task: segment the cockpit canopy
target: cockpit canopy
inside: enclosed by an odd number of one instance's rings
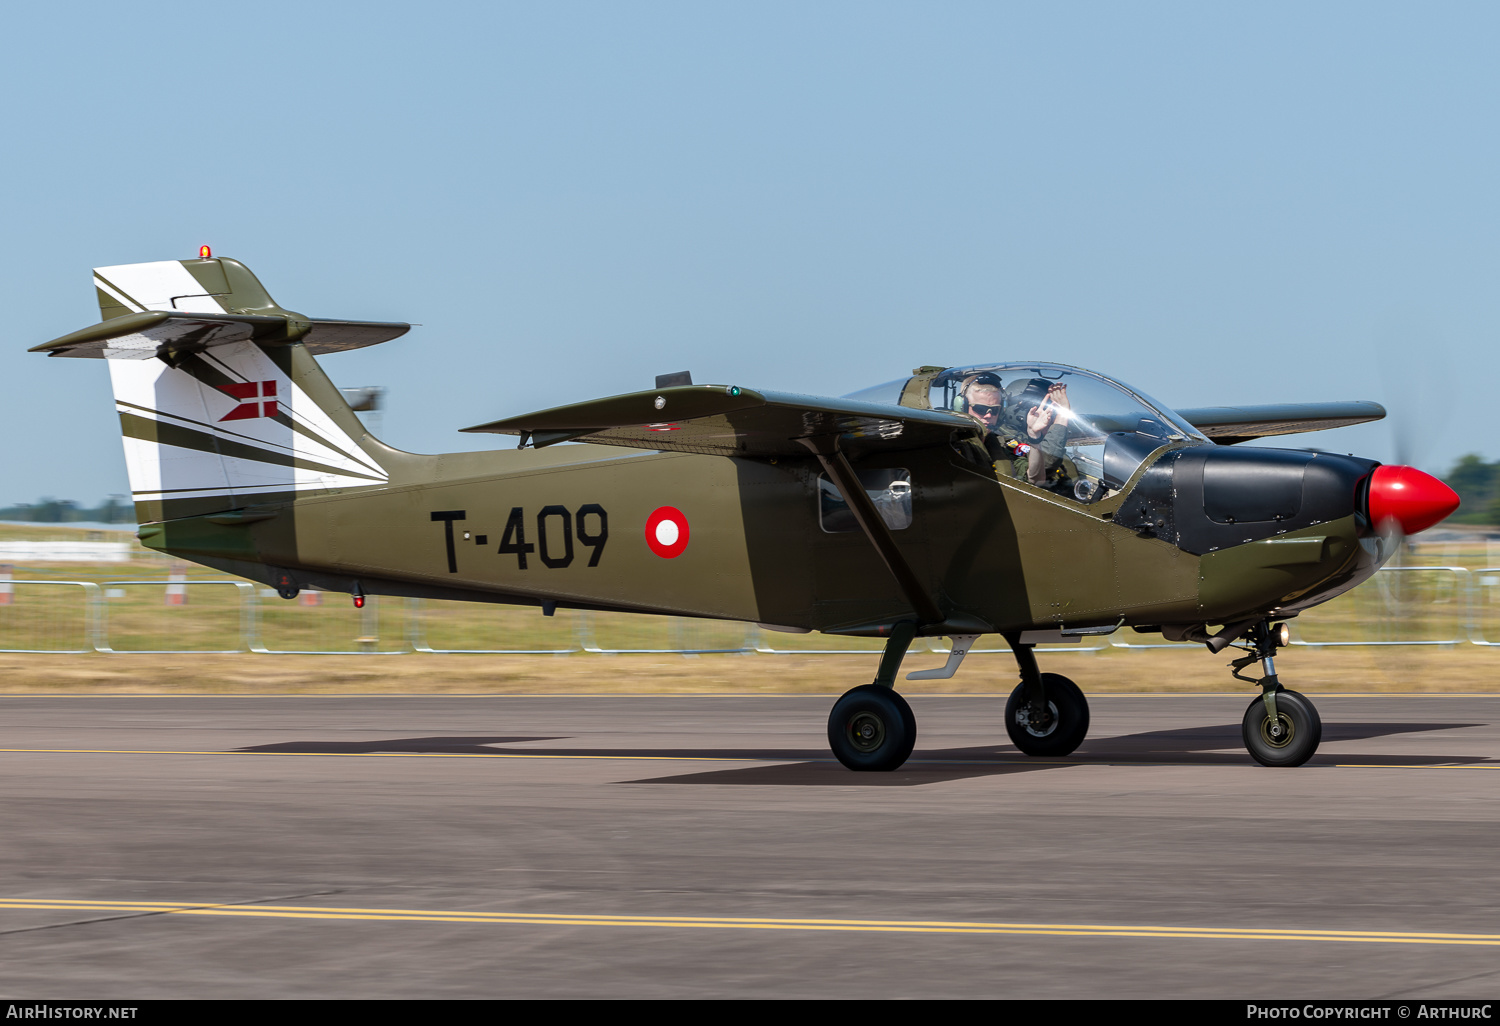
[[[1079,501],[1092,502],[1118,491],[1150,454],[1166,444],[1209,441],[1168,407],[1115,380],[1085,369],[1050,363],[999,363],[950,368],[933,375],[926,389],[914,388],[919,379],[904,379],[854,393],[846,398],[933,408],[965,416],[986,428],[991,452],[1018,478],[1027,479],[1027,456],[1033,447],[1041,451],[1030,460],[1030,482]]]

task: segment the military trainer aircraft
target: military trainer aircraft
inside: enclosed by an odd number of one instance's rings
[[[886,638],[875,681],[843,694],[827,726],[832,753],[851,770],[892,770],[907,760],[917,738],[914,714],[894,688],[902,659],[916,636],[952,638],[948,664],[907,678],[951,677],[979,635],[1001,634],[1015,654],[1020,678],[1004,709],[1009,740],[1029,756],[1068,756],[1090,725],[1087,699],[1069,678],[1039,670],[1033,647],[1109,633],[1123,626],[1246,653],[1231,664],[1234,676],[1260,686],[1243,719],[1243,738],[1252,757],[1267,766],[1300,766],[1317,750],[1322,726],[1312,703],[1280,684],[1273,660],[1290,618],[1361,583],[1389,559],[1400,536],[1430,527],[1458,507],[1454,492],[1422,471],[1349,456],[1240,445],[1260,438],[1378,420],[1385,410],[1371,402],[1173,410],[1115,379],[1077,367],[1038,362],[918,368],[908,377],[837,399],[691,382],[686,374],[664,376],[655,388],[493,421],[464,430],[518,435],[517,449],[420,456],[391,448],[368,433],[314,358],[387,341],[408,332],[409,324],[318,319],[280,308],[245,265],[203,251],[198,258],[96,268],[93,276],[103,320],[32,351],[108,360],[144,545],[273,586],[287,599],[304,589],[432,598],[654,613],[756,622],[769,629]],[[1259,679],[1239,672],[1260,662]]]

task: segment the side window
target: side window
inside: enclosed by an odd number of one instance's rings
[[[858,471],[860,483],[890,530],[902,530],[908,528],[912,521],[911,479],[909,471],[905,469]],[[858,531],[858,523],[835,484],[825,474],[818,478],[819,510],[821,528],[828,533],[842,533]]]

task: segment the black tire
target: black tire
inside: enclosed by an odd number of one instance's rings
[[[829,743],[835,757],[847,768],[857,771],[889,771],[900,767],[912,753],[916,737],[916,720],[908,703],[891,688],[871,684],[852,689],[841,697],[831,711],[828,724]]]
[[[1089,707],[1085,696],[1074,682],[1060,674],[1042,673],[1049,708],[1053,714],[1052,722],[1039,731],[1029,725],[1029,715],[1024,683],[1017,686],[1008,699],[1005,710],[1006,729],[1012,743],[1026,755],[1059,757],[1071,754],[1086,737],[1090,721]]]
[[[1284,733],[1279,737],[1273,735],[1263,696],[1255,698],[1247,709],[1242,722],[1242,737],[1249,753],[1255,760],[1265,766],[1288,767],[1299,766],[1307,762],[1316,751],[1321,740],[1321,720],[1314,706],[1305,696],[1293,691],[1276,691],[1277,718]]]

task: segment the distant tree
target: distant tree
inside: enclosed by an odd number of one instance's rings
[[[109,496],[95,508],[86,508],[71,500],[61,500],[45,497],[33,504],[19,503],[10,507],[0,508],[0,520],[49,523],[89,522],[135,524],[133,505],[125,501],[125,496]]]
[[[134,514],[133,507],[122,501],[124,496],[112,495],[107,498],[87,519],[102,523],[134,523]]]
[[[1459,523],[1484,524],[1500,524],[1500,460],[1486,463],[1480,455],[1471,453],[1460,458],[1443,479],[1459,495],[1462,505],[1452,521]]]
[[[70,521],[78,519],[76,515],[78,508],[77,502],[72,500],[59,500],[44,496],[32,509],[32,520],[39,522],[56,523]]]

